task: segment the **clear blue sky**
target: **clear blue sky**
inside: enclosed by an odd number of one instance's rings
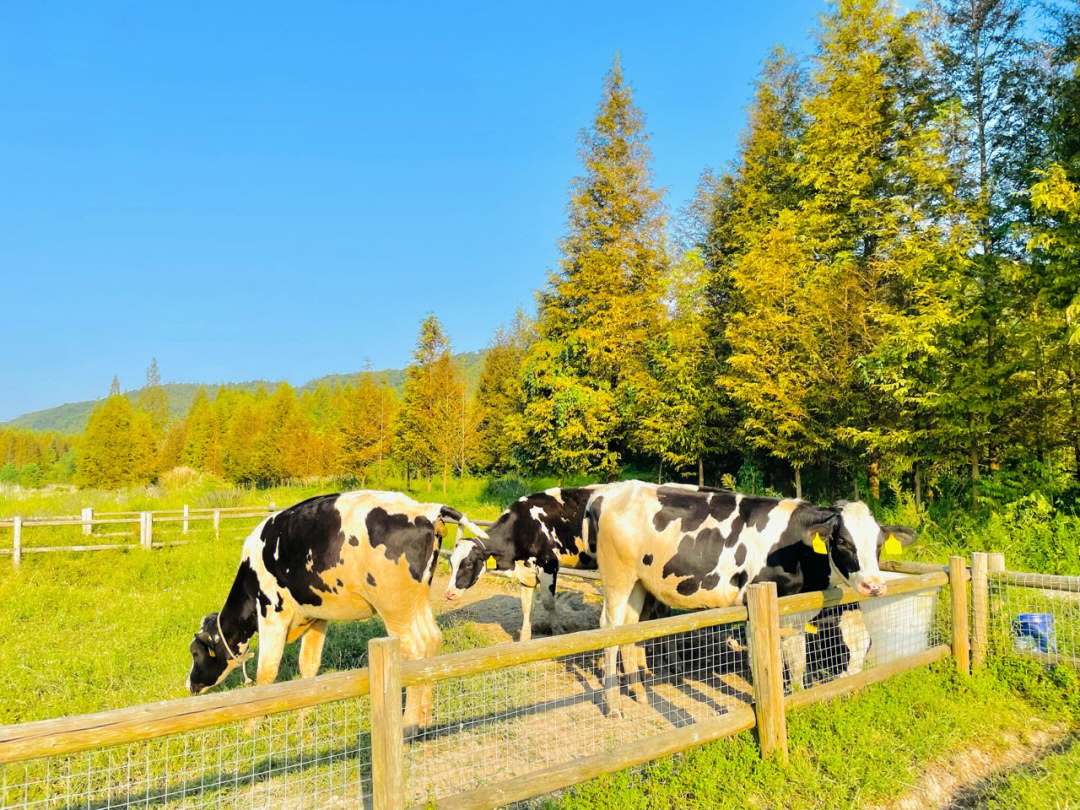
[[[569,181],[579,170],[575,137],[593,116],[605,75],[617,51],[647,118],[658,180],[674,212],[690,198],[703,168],[725,164],[733,153],[755,72],[775,42],[805,52],[821,1],[752,2],[551,3],[325,4],[3,3],[0,16],[0,420],[56,404],[102,396],[115,372],[125,389],[141,386],[150,357],[157,356],[165,381],[225,382],[261,378],[302,382],[322,374],[405,365],[423,314],[437,312],[458,350],[481,349],[519,305],[533,307],[533,295],[557,260]]]

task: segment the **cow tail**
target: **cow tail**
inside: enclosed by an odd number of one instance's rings
[[[590,498],[586,506],[585,515],[585,544],[590,553],[596,556],[597,552],[600,513],[603,500],[603,496],[595,495]]]
[[[469,530],[475,534],[477,538],[484,540],[488,538],[487,533],[481,528],[471,521],[462,513],[448,506],[442,505],[440,508],[440,517],[448,521],[456,523]]]

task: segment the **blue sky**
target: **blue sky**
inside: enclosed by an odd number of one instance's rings
[[[578,171],[576,135],[593,117],[604,77],[617,51],[647,118],[658,184],[668,187],[667,204],[675,212],[691,197],[702,169],[731,159],[758,64],[776,42],[805,53],[822,1],[714,2],[699,3],[380,4],[4,3],[0,13],[0,422],[30,410],[104,395],[114,373],[125,389],[141,386],[150,357],[157,356],[165,381],[219,382],[263,378],[302,382],[322,374],[405,365],[421,318],[432,310],[444,321],[456,351],[481,349],[520,304],[532,308],[533,295],[557,260],[569,182]]]

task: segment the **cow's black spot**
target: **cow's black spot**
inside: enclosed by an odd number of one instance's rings
[[[723,537],[718,528],[708,528],[693,534],[684,534],[677,551],[664,565],[661,574],[664,578],[675,576],[682,580],[676,588],[681,595],[691,595],[702,586],[702,582],[716,566],[723,548]]]
[[[689,577],[679,582],[676,589],[678,593],[684,596],[689,596],[696,592],[699,588],[699,581],[694,577]]]
[[[343,581],[339,578],[338,578],[336,582],[337,587],[343,587],[344,585]]]
[[[642,559],[643,565],[648,566],[652,564],[653,560],[653,554],[645,554]]]
[[[603,496],[597,496],[587,504],[587,510],[586,520],[588,524],[588,530],[589,550],[594,556],[597,552],[597,544],[601,511],[604,499]]]
[[[744,587],[748,579],[748,575],[746,571],[741,570],[738,571],[731,577],[730,582],[733,587],[740,590]]]
[[[367,583],[373,587],[376,587],[376,581],[372,574],[369,572],[366,577]]]
[[[579,556],[578,567],[579,569],[588,570],[595,570],[597,567],[597,563],[594,556],[586,552],[582,552]]]
[[[747,554],[747,548],[744,543],[740,543],[735,550],[734,563],[737,566],[741,566],[745,561]]]
[[[718,573],[710,573],[701,580],[701,589],[708,591],[713,590],[719,582],[720,576]]]
[[[359,545],[359,541],[357,537],[353,536],[349,536],[349,544],[352,546],[356,547]]]
[[[369,542],[372,547],[383,546],[385,556],[393,562],[397,562],[404,556],[408,564],[410,573],[417,582],[422,582],[430,564],[431,556],[435,551],[433,543],[434,527],[431,521],[422,515],[412,519],[402,513],[390,513],[380,506],[369,510],[365,523],[368,531]]]
[[[337,494],[314,497],[286,509],[267,520],[262,531],[263,549],[262,554],[264,567],[274,578],[280,588],[287,590],[298,603],[308,605],[322,605],[322,595],[332,590],[323,580],[322,573],[343,563],[342,548],[346,539],[341,529],[341,516],[336,507]],[[309,556],[312,567],[308,571]]]

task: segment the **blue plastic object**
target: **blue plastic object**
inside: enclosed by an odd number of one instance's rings
[[[1057,653],[1056,635],[1053,615],[1049,613],[1024,613],[1018,615],[1012,625],[1015,647],[1022,650],[1033,650],[1044,653]]]

